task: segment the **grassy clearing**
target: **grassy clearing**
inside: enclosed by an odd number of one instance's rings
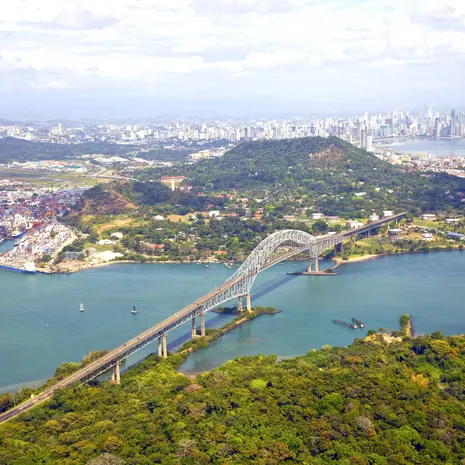
[[[97,228],[96,232],[100,235],[109,230],[122,228],[125,227],[129,227],[138,225],[138,226],[142,225],[146,223],[144,219],[128,217],[123,215],[119,215],[121,216],[116,217],[111,221],[101,225]]]

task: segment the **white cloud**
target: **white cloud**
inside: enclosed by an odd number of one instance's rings
[[[166,95],[165,88],[173,92],[175,79],[182,79],[183,91],[212,88],[218,96],[231,92],[230,83],[246,81],[247,87],[234,86],[233,92],[260,93],[264,88],[274,95],[290,77],[298,84],[287,91],[298,97],[308,91],[307,79],[319,82],[316,75],[340,69],[339,79],[347,86],[371,83],[370,89],[376,88],[376,81],[384,72],[450,62],[451,56],[458,63],[465,57],[465,3],[460,0],[413,0],[394,4],[389,0],[137,0],[47,0],[41,3],[34,0],[11,0],[3,5],[0,29],[0,81],[7,90],[44,87],[85,89],[106,82],[116,86],[137,86],[141,90]],[[377,74],[365,79],[364,72]],[[230,81],[240,76],[242,81]],[[345,80],[345,74],[353,76]]]

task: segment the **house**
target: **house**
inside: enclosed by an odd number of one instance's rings
[[[99,240],[98,243],[100,245],[114,245],[116,242],[112,240],[106,239],[101,239],[103,240]]]
[[[124,237],[123,233],[119,232],[118,232],[111,233],[110,237],[114,237],[118,239],[122,239]]]
[[[431,233],[423,233],[422,236],[422,240],[427,241],[432,241],[433,237],[433,234]]]
[[[161,179],[161,183],[169,186],[172,191],[176,190],[177,186],[178,188],[182,182],[185,178],[184,176],[162,176]]]
[[[179,187],[180,192],[181,191],[188,191],[192,190],[192,186],[183,186],[185,185]]]
[[[286,221],[292,222],[296,221],[296,217],[293,215],[284,215],[283,218]]]
[[[210,218],[214,218],[215,217],[220,216],[220,211],[218,210],[210,210],[209,212],[208,210],[208,215]]]
[[[311,219],[314,220],[319,220],[323,219],[325,215],[321,213],[312,213],[311,215]]]
[[[362,222],[355,220],[348,220],[346,223],[346,227],[352,229],[356,229],[354,228],[362,227],[364,224]]]
[[[402,233],[402,229],[389,229],[388,232],[389,239],[392,241],[397,241]]]
[[[392,211],[383,211],[383,216],[386,217],[384,218],[389,217],[394,215],[394,212]]]
[[[340,217],[338,216],[327,216],[326,219],[327,222],[330,223],[336,223],[340,221]]]
[[[163,221],[165,218],[161,215],[157,215],[152,218],[156,221]]]
[[[449,218],[445,220],[446,224],[451,225],[455,225],[460,223],[461,219],[459,218]]]
[[[436,214],[424,213],[426,214],[422,214],[422,220],[429,221],[435,221],[437,217],[436,218]]]
[[[457,240],[457,239],[464,240],[465,238],[464,234],[453,232],[448,232],[447,234],[447,238]]]
[[[379,221],[380,217],[376,213],[372,213],[369,217],[369,222],[374,222]]]

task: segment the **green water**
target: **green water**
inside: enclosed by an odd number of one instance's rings
[[[339,267],[339,277],[288,276],[285,272],[304,268],[303,262],[285,262],[277,265],[259,275],[252,291],[253,304],[277,307],[281,314],[262,316],[229,333],[205,349],[192,354],[183,367],[184,371],[199,371],[217,366],[229,359],[242,355],[274,353],[281,357],[297,355],[326,344],[347,345],[356,337],[363,336],[368,329],[382,327],[397,329],[399,316],[406,312],[412,314],[415,330],[420,333],[439,330],[446,334],[465,333],[465,252],[445,252],[386,257],[363,263]],[[0,390],[9,390],[51,376],[58,365],[64,361],[78,361],[91,350],[112,348],[160,321],[223,282],[233,271],[221,265],[163,265],[123,264],[92,269],[69,275],[24,275],[0,270]],[[353,316],[365,322],[365,330],[353,330],[332,324],[333,319],[349,320]],[[190,325],[185,325],[169,334],[169,345],[179,345],[183,335],[190,331]],[[232,317],[208,313],[207,326],[221,326]],[[131,363],[156,349],[151,345],[131,358]],[[133,304],[139,309],[137,315],[130,315]],[[78,312],[81,301],[85,307],[85,313]]]

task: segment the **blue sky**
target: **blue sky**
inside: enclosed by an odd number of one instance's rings
[[[381,111],[396,107],[415,109],[424,103],[446,108],[464,106],[463,87],[465,48],[465,3],[461,0],[408,0],[401,2],[382,0],[105,0],[11,0],[3,5],[0,17],[0,117],[16,118],[145,117],[171,113],[193,115],[256,114],[278,112],[296,113]]]

